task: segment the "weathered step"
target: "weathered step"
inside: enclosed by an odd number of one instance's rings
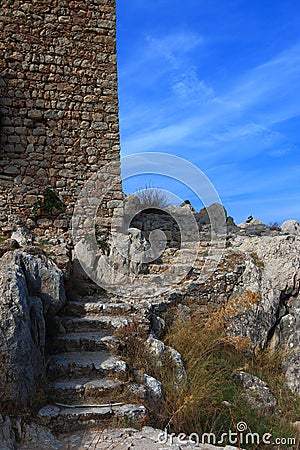
[[[65,306],[64,311],[66,315],[74,316],[78,316],[88,314],[118,315],[128,314],[135,311],[135,309],[131,304],[122,303],[94,302],[86,301],[84,298],[83,300],[73,301],[68,301]]]
[[[125,362],[112,355],[106,351],[90,352],[84,351],[86,352],[77,352],[63,353],[51,356],[47,365],[47,374],[50,379],[61,378],[69,376],[79,377],[87,375],[93,377],[104,377],[113,374],[117,374],[125,379],[127,367]]]
[[[149,265],[149,273],[155,273],[162,274],[167,273],[171,276],[172,275],[176,276],[188,271],[192,268],[191,267],[190,263],[183,263],[173,262],[173,260],[171,264],[165,264],[167,263]]]
[[[167,270],[169,270],[170,266],[167,264],[150,264],[148,268],[149,273],[151,274],[155,274],[165,272]]]
[[[107,378],[102,378],[90,379],[88,376],[83,378],[75,379],[70,379],[68,378],[50,382],[49,387],[49,392],[51,396],[51,400],[66,403],[88,399],[85,401],[91,402],[91,398],[96,403],[103,403],[103,399],[107,399],[110,401],[119,397],[122,393],[124,391],[125,383],[120,380]],[[94,400],[98,398],[97,402]]]
[[[108,316],[102,315],[90,314],[82,317],[61,317],[60,321],[62,325],[67,332],[90,331],[109,330],[112,332],[116,329],[126,326],[130,323],[130,319],[125,316]]]
[[[109,331],[105,330],[101,330],[97,332],[62,333],[52,339],[53,340],[47,344],[51,353],[71,352],[78,351],[91,351],[110,350],[117,349],[119,341],[116,338],[109,334]]]
[[[117,424],[126,419],[132,423],[140,421],[146,417],[147,411],[145,407],[141,405],[131,404],[123,404],[125,405],[111,406],[105,406],[101,407],[96,405],[76,408],[68,407],[64,407],[56,405],[50,405],[46,406],[39,411],[38,416],[41,423],[51,428],[55,431],[63,431],[76,430],[88,427],[110,424]]]

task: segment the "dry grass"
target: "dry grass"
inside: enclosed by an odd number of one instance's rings
[[[257,307],[261,299],[258,293],[246,291],[204,320],[202,314],[194,313],[192,317],[181,320],[177,318],[172,325],[168,320],[168,330],[164,339],[166,343],[177,350],[182,356],[186,368],[187,378],[176,390],[176,372],[171,360],[166,356],[157,361],[149,352],[145,344],[145,336],[141,337],[141,332],[138,325],[133,324],[119,331],[119,338],[121,339],[124,355],[130,367],[153,376],[163,382],[165,397],[163,405],[151,412],[151,425],[161,428],[167,427],[169,432],[192,434],[214,433],[219,437],[230,429],[234,431],[236,424],[240,421],[246,422],[252,431],[261,434],[270,433],[275,437],[298,437],[295,430],[290,423],[300,419],[300,399],[284,387],[284,374],[282,370],[282,361],[285,355],[281,352],[271,353],[267,350],[255,354],[251,351],[248,339],[241,336],[227,336],[226,329],[230,319],[240,314],[243,310]],[[236,370],[244,370],[257,376],[267,382],[278,401],[278,406],[275,414],[264,415],[259,411],[252,410],[242,394],[242,387],[235,377]],[[243,448],[255,449],[261,447],[243,445]]]
[[[175,433],[183,432],[187,434],[195,432],[199,434],[213,432],[219,436],[230,428],[234,429],[234,423],[245,421],[252,431],[263,434],[269,432],[276,437],[296,437],[296,432],[289,423],[299,420],[300,408],[300,399],[284,387],[284,375],[282,369],[283,352],[271,353],[267,350],[255,355],[250,351],[248,339],[239,336],[231,337],[226,334],[226,330],[228,319],[245,310],[260,304],[260,295],[247,291],[213,314],[204,322],[201,316],[196,314],[190,319],[184,322],[178,320],[169,330],[166,337],[166,342],[182,354],[187,373],[187,380],[177,392],[171,387],[168,379],[165,386],[166,398],[166,419],[164,425],[168,424]],[[234,375],[239,368],[258,376],[269,384],[278,401],[277,414],[262,415],[259,411],[251,410],[246,400],[242,395],[241,385],[236,381]]]
[[[261,259],[259,257],[256,252],[252,252],[248,254],[251,256],[251,257],[256,266],[260,268],[262,270],[264,269],[265,265],[264,261]]]

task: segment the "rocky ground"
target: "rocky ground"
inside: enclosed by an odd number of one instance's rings
[[[1,259],[0,284],[1,295],[0,312],[1,324],[0,369],[1,410],[0,449],[120,448],[168,448],[171,443],[158,443],[159,430],[144,426],[150,409],[163,394],[160,383],[146,373],[138,374],[122,359],[122,347],[115,332],[138,322],[145,333],[145,342],[158,354],[169,350],[178,367],[178,373],[184,376],[184,368],[179,354],[159,340],[164,330],[164,314],[171,306],[188,316],[197,310],[208,316],[221,305],[229,305],[239,297],[240,302],[230,322],[228,334],[248,338],[253,351],[267,347],[276,349],[280,348],[288,352],[285,361],[286,384],[293,393],[300,394],[299,360],[300,356],[299,333],[300,287],[300,226],[294,221],[288,221],[280,228],[272,229],[252,220],[237,227],[231,223],[224,247],[213,250],[213,242],[208,242],[203,233],[194,259],[195,248],[187,246],[183,258],[177,246],[167,248],[160,258],[146,265],[134,264],[133,275],[142,279],[149,277],[162,277],[179,263],[187,266],[186,276],[155,296],[132,289],[131,297],[105,293],[82,279],[79,284],[85,284],[85,292],[70,295],[66,301],[64,285],[74,284],[73,294],[79,281],[70,278],[70,252],[65,244],[52,245],[47,254],[20,233],[12,240],[0,244]],[[239,376],[245,387],[245,393],[254,392],[255,401],[267,408],[275,408],[276,400],[263,381],[241,371]],[[139,232],[132,232],[130,244],[139,248],[144,238]],[[246,292],[255,294],[256,302],[246,306],[243,299]],[[206,263],[208,259],[219,261],[213,272]],[[118,256],[114,263],[127,267]],[[141,427],[141,432],[131,428],[135,424]],[[41,385],[43,394],[37,401],[36,395],[41,392]],[[120,425],[130,424],[130,428],[120,428]],[[173,448],[181,448],[179,444],[174,443]],[[203,449],[216,448],[205,445]]]

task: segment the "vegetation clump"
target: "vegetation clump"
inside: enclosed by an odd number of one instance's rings
[[[296,438],[297,433],[290,423],[299,420],[300,406],[300,399],[284,387],[284,375],[282,362],[285,355],[281,352],[272,352],[268,349],[257,352],[251,351],[249,338],[227,335],[226,330],[230,319],[242,310],[251,308],[260,302],[260,295],[247,291],[210,316],[207,320],[203,320],[203,316],[196,313],[186,321],[178,320],[169,328],[165,338],[168,345],[174,347],[181,355],[185,364],[187,375],[187,379],[176,392],[171,388],[169,382],[162,381],[165,387],[166,399],[166,422],[175,433],[183,432],[189,435],[195,431],[199,435],[206,433],[214,433],[220,440],[222,433],[234,428],[238,422],[246,422],[250,431],[261,434],[270,433],[275,437]],[[266,382],[277,399],[278,405],[274,413],[266,414],[262,411],[252,409],[243,393],[243,388],[237,380],[235,375],[240,369],[256,376]],[[242,447],[252,449],[265,447],[243,445]]]
[[[169,201],[165,191],[159,188],[153,187],[150,185],[146,185],[145,189],[141,189],[134,194],[139,199],[140,203],[142,209],[155,208],[159,209],[163,209],[169,206]]]
[[[223,433],[236,431],[236,423],[245,422],[250,432],[257,433],[261,436],[269,432],[274,438],[294,439],[298,442],[297,432],[291,424],[299,419],[300,409],[300,399],[284,387],[283,352],[276,352],[266,349],[255,352],[251,350],[249,338],[240,336],[230,336],[226,331],[231,319],[243,310],[257,306],[260,301],[260,295],[248,290],[232,300],[205,319],[201,313],[196,313],[183,319],[177,317],[173,323],[166,321],[169,325],[164,338],[165,343],[174,348],[181,354],[186,370],[186,377],[179,386],[176,377],[176,371],[172,366],[172,361],[163,355],[157,359],[148,351],[140,332],[134,325],[119,332],[125,356],[130,367],[146,372],[162,382],[165,395],[162,408],[158,408],[152,413],[151,424],[175,434],[184,433],[188,436],[195,432],[199,436],[209,433],[214,433],[217,441],[221,439]],[[278,401],[276,411],[268,412],[252,408],[244,393],[242,384],[238,381],[237,372],[242,370],[256,376],[266,382]],[[253,444],[244,445],[240,448],[251,449],[267,448],[266,446]],[[298,449],[297,444],[288,448]],[[230,444],[224,441],[221,445]],[[283,449],[275,446],[271,448]]]
[[[50,215],[54,213],[55,211],[62,212],[64,209],[64,205],[63,203],[55,192],[49,188],[46,188],[41,196],[40,195],[37,201],[34,205],[32,209],[33,214],[43,214]]]

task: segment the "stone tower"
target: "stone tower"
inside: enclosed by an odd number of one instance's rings
[[[116,52],[116,0],[2,0],[0,23],[0,88],[1,123],[0,192],[0,223],[2,234],[11,231],[14,223],[21,220],[38,232],[67,230],[75,201],[79,191],[89,177],[110,161],[120,161]],[[43,193],[49,189],[62,200],[65,210],[54,215],[32,214],[32,207],[43,198]],[[121,181],[110,194],[101,212],[103,225],[108,224],[111,213],[109,206],[122,197]]]

